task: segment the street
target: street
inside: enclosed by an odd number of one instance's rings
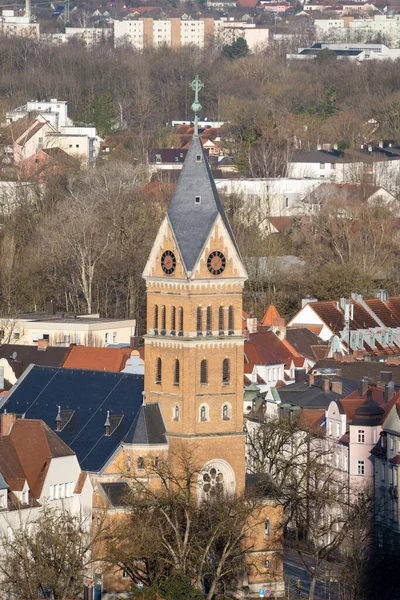
[[[284,556],[284,561],[285,579],[288,596],[290,599],[298,597],[296,591],[295,582],[299,577],[302,583],[300,597],[304,598],[308,598],[310,587],[310,577],[303,565],[296,551],[289,549],[285,549]],[[337,600],[338,596],[336,584],[330,582],[328,577],[326,580],[322,579],[317,580],[314,599],[319,600]]]

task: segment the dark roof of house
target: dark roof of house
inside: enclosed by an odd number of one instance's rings
[[[327,348],[327,344],[313,332],[306,327],[290,327],[286,329],[286,338],[299,354],[314,361],[318,360],[318,346],[321,346],[321,352],[326,352]]]
[[[175,149],[169,148],[156,148],[150,150],[149,155],[149,163],[157,163],[156,157],[159,156],[158,162],[161,164],[168,163],[184,163],[186,155],[188,151],[185,149],[179,148]]]
[[[292,162],[319,163],[326,163],[343,162],[345,157],[344,152],[337,150],[316,150],[296,155],[292,160]]]
[[[10,436],[2,436],[0,439],[0,471],[11,489],[15,491],[22,491],[26,478],[26,477],[15,449],[14,445],[11,440]]]
[[[55,429],[59,405],[63,411],[69,411],[70,418],[65,420],[65,424],[61,431],[56,433],[76,453],[82,470],[96,472],[101,470],[125,438],[142,405],[143,375],[76,369],[68,369],[49,367],[42,367],[33,365],[24,374],[5,398],[4,408],[10,413],[24,414],[26,418],[43,419],[51,429]],[[107,417],[107,410],[113,420],[111,435],[106,436],[104,424]]]
[[[147,445],[153,445],[166,444],[167,442],[165,435],[166,430],[161,411],[158,403],[146,404],[142,406],[124,439],[125,442],[130,444]]]
[[[218,194],[202,144],[200,138],[194,134],[173,196],[167,211],[168,218],[185,267],[187,272],[191,272],[195,266],[218,216],[220,215],[238,253],[240,255],[235,239]],[[201,199],[200,204],[195,204],[195,199],[198,195]],[[199,155],[201,160],[196,160]]]
[[[329,369],[336,369],[340,370],[342,376],[348,379],[359,381],[364,378],[373,381],[377,381],[381,380],[381,371],[390,371],[392,374],[392,379],[396,384],[400,384],[400,365],[386,365],[385,363],[377,361],[363,361],[359,360],[352,362],[339,362],[333,359],[327,359],[329,358],[318,361],[312,370]]]
[[[70,155],[62,149],[57,147],[51,148],[43,148],[42,151],[53,160],[67,167],[75,168],[79,165],[79,161],[75,158]]]
[[[340,399],[347,396],[358,388],[358,381],[354,381],[340,377],[335,376],[329,379],[335,382],[342,382],[342,393],[340,394],[331,390],[327,391],[322,391],[322,377],[315,377],[314,384],[310,386],[306,381],[296,382],[276,389],[282,402],[293,405],[312,408],[328,408],[331,401]]]
[[[125,481],[116,481],[114,482],[103,482],[98,484],[99,487],[104,496],[106,496],[110,504],[114,508],[121,508],[127,506],[128,500],[127,496],[130,490],[129,484]]]
[[[36,346],[9,344],[4,344],[0,346],[0,358],[5,358],[9,363],[14,372],[16,377],[20,377],[27,367],[31,364],[46,366],[62,366],[70,351],[70,347],[59,347],[49,346],[45,349],[40,349]],[[15,354],[16,358],[12,358]]]

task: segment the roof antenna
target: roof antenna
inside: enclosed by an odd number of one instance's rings
[[[196,77],[191,83],[190,86],[195,93],[195,99],[191,107],[192,111],[195,113],[194,124],[194,136],[198,136],[198,113],[202,110],[202,106],[199,101],[198,96],[199,91],[204,87],[204,83],[200,81],[200,80],[197,74]]]

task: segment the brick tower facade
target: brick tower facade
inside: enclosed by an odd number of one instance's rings
[[[202,145],[195,128],[195,132],[173,197],[159,231],[143,274],[147,289],[147,334],[145,338],[145,403],[159,403],[165,422],[169,464],[178,471],[178,458],[186,455],[202,469],[198,479],[198,498],[219,492],[242,494],[245,489],[246,472],[243,400],[244,339],[242,333],[242,294],[247,275],[233,234],[217,192]],[[262,588],[268,589],[278,598],[284,594],[282,548],[280,529],[281,509],[266,498],[262,506],[252,518],[254,522],[253,533],[248,540],[248,567],[242,591],[237,593],[243,597],[256,598]]]
[[[245,437],[243,431],[243,368],[242,293],[246,272],[232,232],[216,190],[199,136],[194,136],[174,195],[160,229],[144,272],[147,286],[147,335],[145,341],[145,402],[160,403],[165,422],[171,455],[187,450],[200,461],[205,471],[212,468],[216,469],[218,485],[225,485],[227,490],[240,493],[244,490],[245,474]],[[216,483],[205,476],[204,486],[199,481],[199,494],[209,492]]]

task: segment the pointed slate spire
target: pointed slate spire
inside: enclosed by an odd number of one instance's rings
[[[218,194],[201,141],[196,128],[172,199],[168,209],[167,213],[186,271],[190,276],[206,243],[218,215],[220,215],[240,257],[238,247]]]

